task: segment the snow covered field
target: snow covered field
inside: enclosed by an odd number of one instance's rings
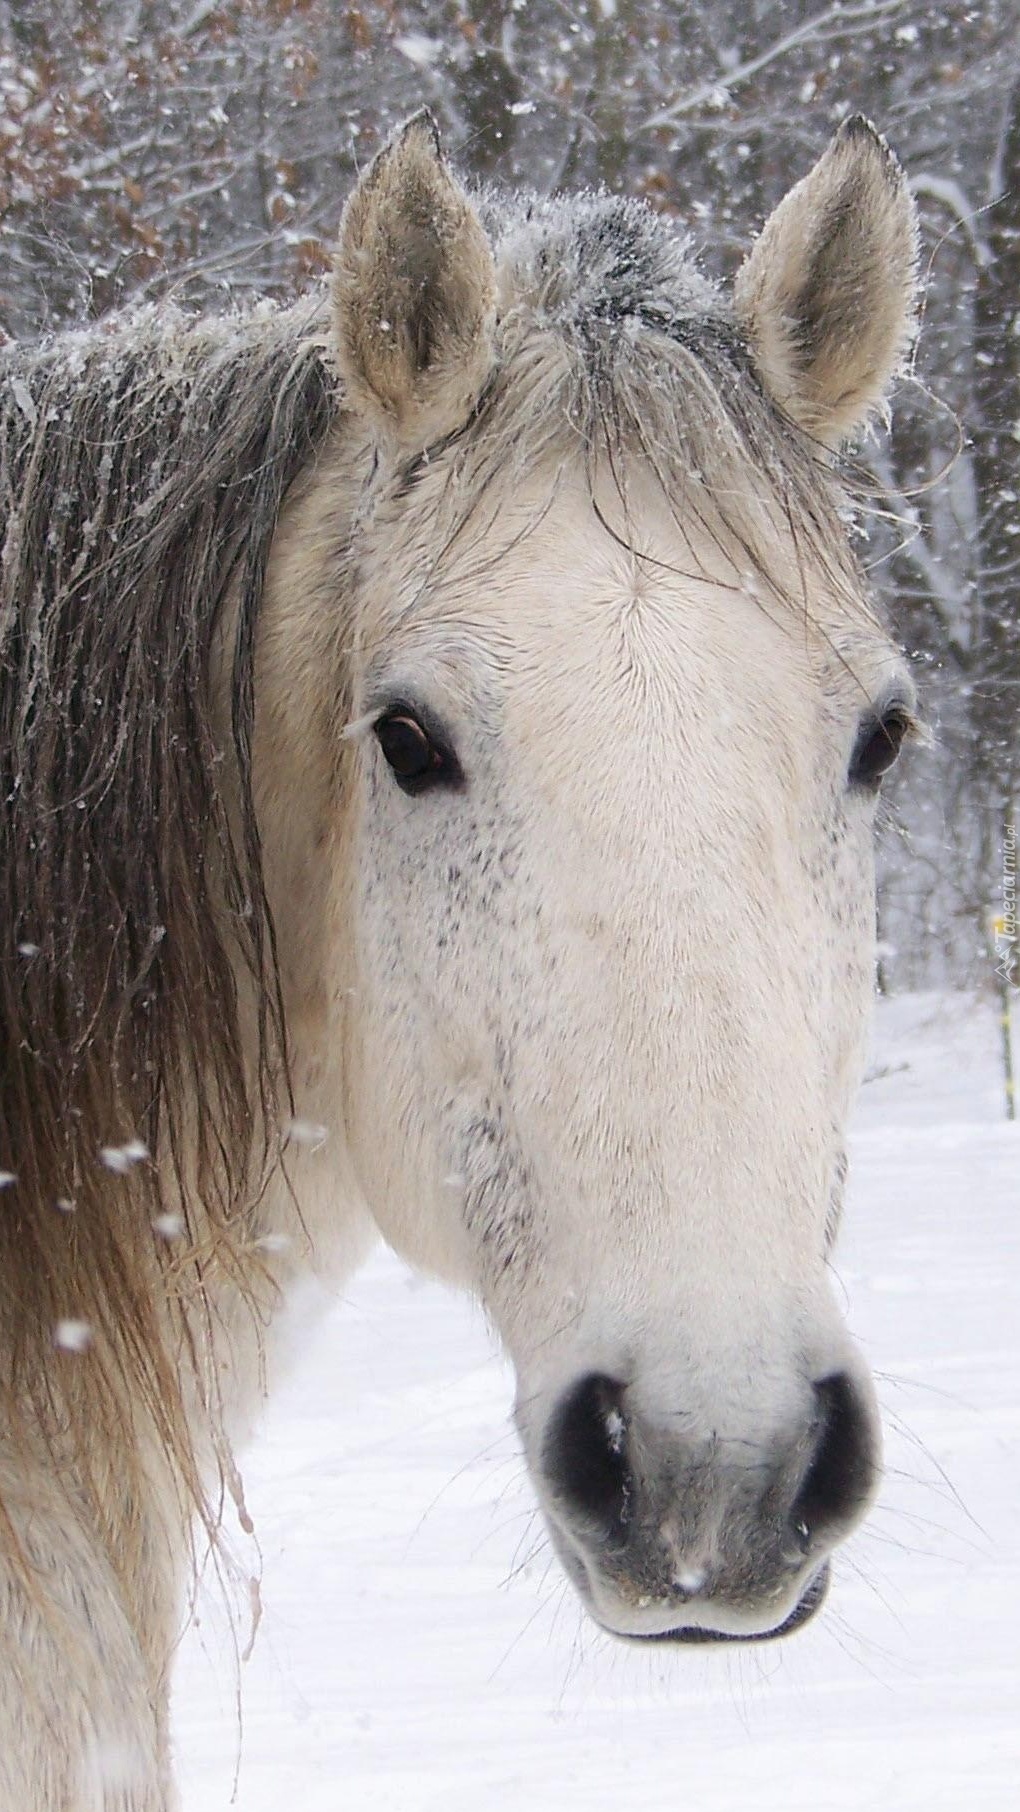
[[[508,1422],[512,1383],[475,1310],[380,1254],[359,1277],[276,1402],[244,1472],[263,1557],[263,1618],[251,1659],[238,1667],[213,1590],[181,1648],[175,1705],[184,1812],[487,1812],[959,1812],[1013,1812],[1020,1795],[1020,1128],[1003,1123],[995,1018],[956,1000],[911,999],[882,1006],[873,1079],[864,1087],[853,1146],[853,1186],[836,1268],[852,1324],[878,1373],[887,1433],[887,1474],[879,1507],[840,1558],[828,1606],[812,1625],[783,1644],[710,1649],[618,1646],[587,1622],[550,1556]]]

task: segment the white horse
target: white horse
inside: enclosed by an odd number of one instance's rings
[[[911,333],[916,224],[901,170],[871,126],[852,119],[771,218],[725,300],[665,220],[613,197],[471,199],[445,165],[430,118],[418,115],[385,147],[347,202],[330,300],[197,326],[150,314],[5,355],[0,481],[6,524],[0,596],[0,1166],[0,1807],[3,1812],[164,1812],[173,1802],[166,1738],[167,1670],[185,1603],[195,1510],[214,1536],[236,1439],[257,1410],[303,1277],[342,1278],[378,1233],[414,1264],[478,1295],[515,1364],[519,1435],[554,1543],[586,1606],[605,1629],[636,1638],[757,1638],[794,1629],[822,1602],[831,1553],[863,1515],[875,1487],[880,1442],[872,1387],[830,1291],[826,1261],[839,1216],[844,1122],[859,1077],[873,960],[872,820],[878,785],[912,723],[912,684],[849,552],[836,450],[881,404]]]

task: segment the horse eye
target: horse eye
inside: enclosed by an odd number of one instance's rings
[[[873,790],[877,788],[883,776],[893,765],[911,725],[910,715],[903,707],[895,706],[886,711],[881,718],[867,719],[861,727],[850,764],[849,779],[851,784]]]
[[[416,717],[405,710],[397,710],[381,718],[374,727],[376,737],[385,759],[399,785],[408,793],[417,793],[440,782],[452,782],[460,780],[460,770],[452,751],[426,730]]]

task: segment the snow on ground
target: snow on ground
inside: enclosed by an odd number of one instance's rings
[[[380,1253],[355,1282],[274,1404],[244,1471],[263,1556],[263,1618],[251,1659],[237,1666],[215,1592],[206,1593],[179,1660],[174,1723],[186,1812],[503,1812],[1007,1812],[1020,1794],[1020,1129],[1003,1123],[995,1015],[961,1001],[913,998],[882,1004],[874,1069],[857,1114],[852,1194],[836,1267],[853,1325],[878,1373],[887,1429],[887,1475],[879,1506],[841,1557],[829,1604],[816,1622],[783,1644],[704,1650],[620,1646],[586,1622],[550,1557],[508,1422],[512,1379],[493,1351],[478,1312]]]

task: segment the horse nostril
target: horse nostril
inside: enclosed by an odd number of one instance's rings
[[[603,1374],[589,1374],[570,1389],[551,1419],[544,1445],[543,1466],[550,1484],[568,1509],[597,1523],[603,1537],[622,1539],[628,1516],[631,1482],[627,1456],[627,1422],[623,1407],[625,1385]]]
[[[814,1384],[818,1412],[812,1456],[790,1512],[791,1525],[805,1547],[851,1522],[870,1497],[875,1477],[876,1463],[868,1416],[847,1373],[837,1373]]]

